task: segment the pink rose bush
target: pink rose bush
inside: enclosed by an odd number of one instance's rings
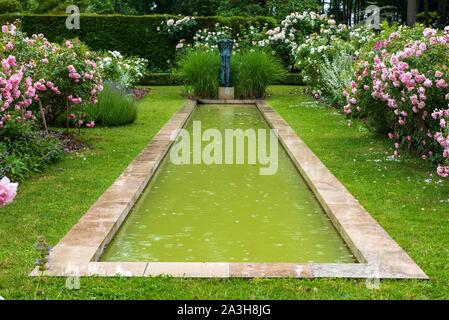
[[[92,105],[97,102],[97,95],[103,90],[101,74],[97,67],[97,56],[78,40],[67,40],[61,45],[49,42],[42,34],[26,36],[15,24],[1,26],[0,36],[0,177],[4,176],[0,183],[0,207],[11,202],[17,193],[17,183],[11,183],[7,176],[17,181],[22,181],[34,172],[39,172],[62,157],[63,147],[59,140],[48,135],[47,123],[60,123],[60,119],[65,117],[67,126],[92,128],[96,125],[86,110],[93,110]]]
[[[443,177],[449,177],[449,40],[449,26],[442,31],[418,26],[413,29],[402,27],[386,36],[381,33],[381,40],[377,39],[372,48],[361,55],[356,65],[356,70],[352,80],[344,92],[347,103],[344,107],[344,111],[348,114],[366,116],[372,127],[378,131],[387,133],[394,146],[393,156],[398,158],[401,149],[415,150],[421,158],[430,160],[438,164],[437,173]]]
[[[12,202],[14,199],[16,195],[18,186],[18,183],[12,183],[7,177],[3,177],[0,181],[0,208]]]
[[[78,128],[86,123],[92,124],[85,110],[86,106],[97,102],[97,96],[102,90],[102,78],[96,64],[97,55],[89,50],[84,44],[77,40],[67,40],[61,45],[49,42],[42,34],[35,35],[28,37],[13,25],[4,25],[2,29],[2,38],[0,44],[3,48],[2,66],[3,74],[0,74],[0,86],[4,87],[2,91],[4,104],[0,112],[0,120],[4,124],[8,121],[23,121],[24,117],[32,118],[36,111],[40,110],[38,118],[43,122],[47,121],[52,122],[56,121],[64,112],[67,119],[67,125],[71,123]],[[8,81],[8,77],[12,77],[12,88]],[[11,96],[6,93],[12,90]],[[17,105],[13,100],[18,100]],[[39,105],[44,109],[39,110]],[[13,104],[13,108],[8,107]]]
[[[0,76],[0,130],[6,127],[10,121],[19,123],[23,123],[33,118],[33,112],[30,108],[36,93],[34,87],[33,79],[28,75],[31,69],[29,65],[16,59],[13,51],[7,48],[13,48],[10,41],[6,41],[3,52],[0,56],[1,63]],[[16,34],[16,30],[15,26],[2,26],[2,32],[7,34],[7,38]]]

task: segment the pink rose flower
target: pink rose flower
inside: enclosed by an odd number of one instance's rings
[[[443,157],[445,158],[449,158],[449,149],[444,149],[443,153]]]
[[[5,46],[5,48],[11,51],[14,49],[14,45],[13,43],[9,41]]]
[[[423,32],[423,34],[426,38],[427,37],[431,36],[432,37],[436,35],[437,33],[438,32],[434,29],[430,28],[426,28]]]
[[[17,64],[16,65],[16,60],[15,56],[9,56],[6,60],[10,67],[16,66]]]
[[[449,166],[443,166],[439,165],[437,169],[437,173],[442,177],[448,177],[449,175]]]
[[[444,79],[440,79],[436,81],[436,85],[438,89],[439,88],[442,89],[447,87],[448,85],[445,81]]]
[[[11,183],[11,182],[7,177],[3,177],[0,181],[0,208],[7,204],[11,203],[16,196],[18,185],[18,183]]]

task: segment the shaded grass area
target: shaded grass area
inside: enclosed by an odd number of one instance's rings
[[[364,280],[338,279],[302,280],[290,279],[179,279],[162,277],[152,278],[81,278],[81,290],[67,290],[64,278],[43,278],[44,294],[39,298],[56,299],[281,299],[388,299],[449,298],[449,180],[441,181],[434,173],[434,168],[421,160],[403,157],[398,162],[387,160],[390,150],[389,141],[367,131],[361,123],[355,121],[350,128],[344,116],[300,94],[300,87],[276,86],[270,88],[269,102],[289,123],[309,146],[390,234],[431,277],[431,281],[382,281],[379,290],[367,290]],[[34,259],[33,243],[38,235],[44,234],[51,244],[56,244],[99,196],[116,178],[159,129],[182,104],[179,87],[154,87],[152,93],[138,105],[139,116],[136,123],[125,127],[85,129],[82,134],[94,145],[94,149],[83,153],[69,155],[60,163],[43,174],[37,175],[22,185],[16,202],[0,211],[0,295],[8,299],[34,298],[38,280],[27,276],[33,267]]]

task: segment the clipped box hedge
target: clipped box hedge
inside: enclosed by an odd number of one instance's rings
[[[177,85],[182,85],[182,81],[173,76],[171,73],[151,73],[147,75],[144,78],[139,81],[139,85],[150,86],[156,86]]]
[[[57,42],[67,39],[78,37],[94,50],[117,50],[126,55],[140,56],[149,60],[149,67],[153,70],[166,70],[175,58],[175,47],[178,41],[158,32],[157,27],[166,19],[179,17],[167,15],[128,16],[122,15],[80,15],[80,30],[70,30],[66,28],[65,22],[68,16],[63,15],[7,14],[0,16],[0,20],[2,24],[20,19],[22,23],[22,30],[28,34],[43,33],[50,41]],[[271,27],[275,26],[276,20],[269,17],[196,17],[198,28],[212,27],[217,23],[229,26],[238,32],[242,28],[252,25],[261,25],[266,23]]]

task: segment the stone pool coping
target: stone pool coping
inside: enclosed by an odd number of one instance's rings
[[[45,275],[50,276],[153,276],[166,275],[176,277],[222,278],[235,277],[348,278],[429,279],[417,265],[369,214],[305,144],[285,121],[264,100],[203,100],[186,100],[182,109],[175,114],[144,149],[67,234],[52,250],[50,256],[49,269],[42,274],[36,267],[31,273],[31,276]],[[158,262],[102,262],[98,261],[105,248],[118,230],[152,177],[172,144],[174,131],[183,127],[196,107],[197,103],[220,104],[251,104],[256,106],[271,128],[276,129],[280,141],[338,231],[359,263],[244,263]]]

